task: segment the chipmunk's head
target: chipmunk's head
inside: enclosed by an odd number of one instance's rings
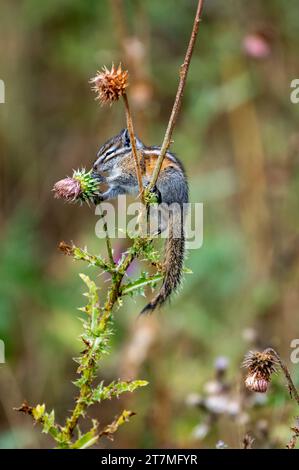
[[[121,158],[131,152],[131,145],[129,133],[127,129],[123,129],[119,134],[113,137],[103,144],[100,148],[97,154],[97,159],[92,167],[95,172],[104,172],[109,170],[118,165]],[[136,137],[136,146],[138,150],[144,147],[144,144]]]

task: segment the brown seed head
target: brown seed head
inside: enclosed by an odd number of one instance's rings
[[[242,441],[243,447],[243,449],[251,449],[254,442],[254,438],[248,433],[246,433]]]
[[[68,255],[70,256],[74,254],[74,250],[73,246],[69,245],[63,241],[61,241],[58,246],[58,248],[63,254]]]
[[[242,365],[248,369],[248,373],[245,382],[246,387],[250,390],[256,392],[265,393],[271,380],[271,375],[276,372],[277,360],[273,354],[268,350],[262,352],[256,351],[251,351],[246,355]]]
[[[252,373],[258,372],[270,378],[272,373],[276,372],[277,360],[269,351],[266,350],[262,352],[256,351],[250,351],[245,357],[242,365],[248,369]]]
[[[20,407],[16,408],[13,409],[16,411],[22,412],[26,414],[32,415],[33,408],[32,407],[28,405],[27,401],[24,401],[22,405]]]
[[[105,65],[102,69],[102,71],[98,71],[96,76],[89,81],[92,85],[92,89],[97,95],[96,99],[98,99],[102,105],[107,104],[113,105],[111,104],[125,94],[125,91],[128,86],[128,71],[122,69],[121,65],[120,63],[117,69],[113,64],[110,71]]]

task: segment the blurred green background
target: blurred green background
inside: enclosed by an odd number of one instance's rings
[[[187,276],[181,291],[168,307],[150,318],[137,320],[137,315],[146,299],[130,300],[115,314],[115,332],[111,353],[98,373],[105,380],[139,378],[149,380],[149,386],[89,412],[103,424],[108,423],[125,405],[138,413],[116,436],[114,441],[101,444],[110,447],[240,447],[247,430],[255,437],[254,447],[286,447],[297,412],[281,377],[276,377],[267,396],[245,393],[240,365],[244,354],[251,349],[275,346],[290,365],[295,381],[299,385],[299,366],[290,363],[290,342],[299,336],[298,308],[299,250],[298,242],[299,206],[299,106],[290,102],[290,82],[299,76],[299,10],[297,0],[251,0],[207,0],[172,148],[184,162],[190,183],[191,201],[204,203],[204,241],[202,249],[190,251],[186,264],[194,273]],[[60,254],[56,245],[62,240],[88,246],[90,252],[104,252],[104,242],[95,237],[94,228],[97,219],[92,208],[67,205],[54,199],[51,192],[54,182],[82,166],[90,168],[100,144],[125,126],[122,105],[100,109],[87,82],[102,65],[121,62],[130,70],[129,94],[137,132],[145,143],[159,145],[163,138],[177,86],[179,67],[184,57],[196,6],[196,0],[1,0],[0,29],[0,77],[6,84],[6,103],[0,105],[0,279],[0,338],[5,342],[6,363],[0,365],[0,447],[45,447],[53,445],[29,419],[12,410],[26,398],[31,404],[46,402],[48,408],[54,407],[61,421],[72,406],[74,393],[75,363],[71,360],[82,348],[77,338],[81,327],[76,308],[82,305],[84,288],[77,274],[83,270],[95,279],[98,273]],[[115,240],[114,247],[118,253],[127,245],[121,240]]]

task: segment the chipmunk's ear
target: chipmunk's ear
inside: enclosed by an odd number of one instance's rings
[[[130,147],[131,143],[130,145],[130,138],[129,133],[127,128],[123,130],[122,135],[123,145],[126,147]]]
[[[127,147],[131,147],[130,137],[129,134],[128,129],[124,129],[123,133],[123,137],[124,145]],[[144,144],[135,136],[135,140],[137,149],[139,149],[144,148]]]
[[[136,136],[135,137],[136,145],[137,149],[140,149],[145,147],[143,143],[144,142],[141,142],[139,138]]]

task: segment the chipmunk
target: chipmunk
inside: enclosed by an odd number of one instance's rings
[[[188,202],[188,184],[182,163],[173,153],[167,152],[164,159],[154,191],[160,204],[164,202],[163,206],[177,203],[180,210],[180,216],[177,220],[172,214],[168,221],[168,236],[165,247],[165,253],[163,265],[164,276],[163,283],[158,293],[141,313],[151,312],[164,303],[180,284],[184,258],[185,244],[182,213],[184,212],[184,204]],[[134,159],[132,153],[130,137],[127,129],[123,129],[120,133],[109,140],[101,146],[97,154],[97,159],[93,166],[93,172],[100,182],[108,185],[109,189],[99,196],[99,201],[106,201],[114,198],[121,194],[129,194],[138,195],[139,191]],[[139,157],[144,188],[148,185],[158,157],[162,148],[156,146],[147,147],[136,137],[136,145]],[[164,230],[165,226],[160,229],[160,232]]]

